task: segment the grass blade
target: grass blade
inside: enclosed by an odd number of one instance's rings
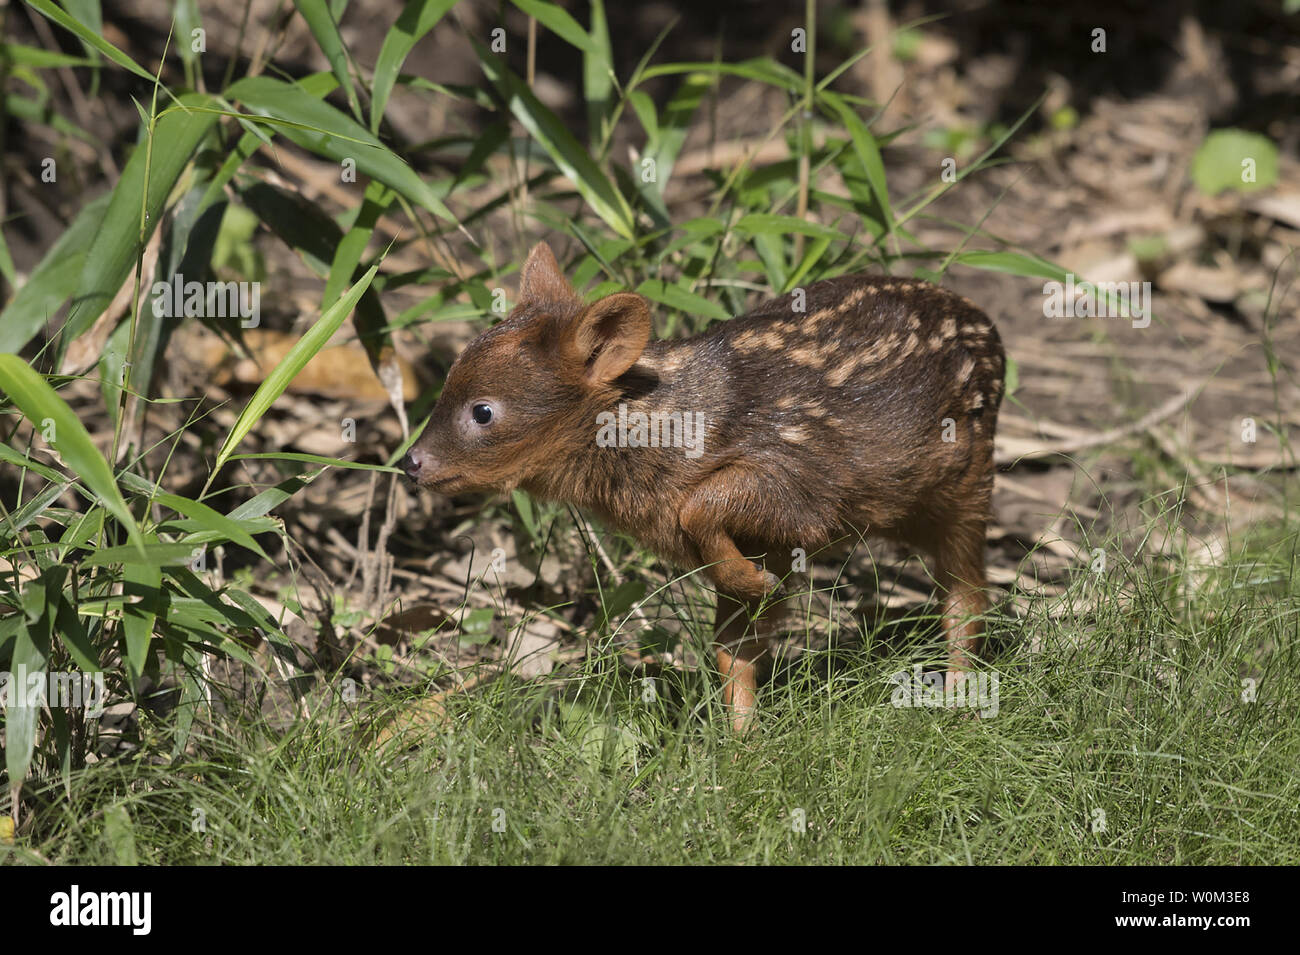
[[[769,84],[796,94],[802,93],[803,78],[793,70],[767,57],[760,57],[733,64],[721,62],[681,62],[664,64],[646,69],[639,77],[639,83],[660,76],[687,73],[730,75]]]
[[[588,125],[593,153],[599,153],[600,145],[605,142],[613,103],[613,89],[615,82],[612,50],[603,0],[591,0],[590,32],[593,48],[584,52],[583,65],[584,98],[587,105]]]
[[[230,460],[256,459],[287,460],[348,469],[369,470],[400,474],[404,473],[400,468],[348,460],[307,453],[291,452],[267,452],[246,454],[232,455]]]
[[[895,226],[888,193],[886,173],[876,139],[849,104],[835,94],[824,92],[819,97],[825,102],[829,103],[838,115],[849,134],[855,151],[864,168],[869,183],[876,197],[887,234],[892,232]]]

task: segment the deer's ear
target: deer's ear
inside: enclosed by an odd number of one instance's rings
[[[584,309],[573,321],[570,330],[572,351],[584,365],[586,380],[593,384],[606,384],[615,380],[635,364],[648,342],[651,329],[651,320],[648,302],[639,294],[625,292],[608,295]]]
[[[544,303],[579,304],[581,300],[563,274],[553,253],[544,241],[534,246],[521,270],[519,300],[520,304],[540,304]]]

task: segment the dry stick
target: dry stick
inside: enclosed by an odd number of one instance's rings
[[[1013,465],[1023,460],[1062,454],[1068,454],[1106,445],[1136,434],[1149,431],[1157,424],[1176,413],[1196,395],[1202,386],[1190,386],[1157,408],[1130,424],[1053,445],[1048,445],[1015,438],[998,439],[995,460],[998,465]]]
[[[621,586],[624,581],[614,564],[605,551],[592,527],[585,517],[576,514],[579,523],[590,540],[602,562],[606,567],[617,586]],[[652,626],[641,606],[639,601],[631,610],[639,618],[644,627],[648,629]]]
[[[1044,418],[1034,418],[1007,412],[1000,412],[998,421],[999,429],[1003,431],[1018,429],[1059,439],[1076,439],[1086,437],[1092,433],[1088,430],[1067,425]]]
[[[345,585],[345,589],[350,589],[359,570],[363,573],[363,602],[369,591],[368,574],[368,536],[370,520],[370,513],[374,498],[374,492],[379,472],[371,471],[361,525],[359,529],[355,560],[352,571]]]
[[[388,568],[389,577],[398,577],[420,583],[430,588],[440,590],[459,596],[466,602],[481,607],[498,607],[497,600],[490,596],[475,589],[467,591],[464,583],[452,583],[429,572],[421,573],[394,566]],[[325,532],[330,541],[348,556],[355,559],[357,554],[356,548],[335,527],[328,527]],[[546,619],[560,630],[571,632],[577,630],[574,626],[561,618],[547,617]],[[512,611],[525,612],[523,605],[513,601],[507,601]],[[380,625],[395,629],[403,628],[379,620]]]
[[[77,114],[79,123],[84,127],[89,127],[92,117],[88,102],[82,92],[70,67],[64,66],[56,69]],[[58,51],[60,48],[45,17],[34,13],[29,9],[28,14],[34,29],[38,34],[46,49]],[[116,182],[119,177],[119,171],[113,162],[111,150],[99,150],[97,156],[101,170],[109,182]]]
[[[224,90],[230,86],[233,77],[234,69],[244,42],[251,6],[253,0],[244,0],[243,11],[237,33],[236,41],[232,53],[228,58],[220,88]]]
[[[811,130],[815,67],[816,0],[806,0],[805,19],[806,38],[804,91],[800,135],[800,152],[798,170],[798,193],[796,217],[803,222],[807,215],[810,172]],[[805,236],[801,233],[795,233],[793,259],[796,267],[802,262]]]
[[[389,537],[396,525],[394,513],[397,475],[390,475],[389,491],[387,496],[385,518],[379,530],[373,553],[375,557],[378,579],[376,583],[376,593],[373,606],[381,609],[386,601],[392,580],[393,556],[388,552],[387,545]]]
[[[107,339],[121,319],[131,308],[135,290],[136,264],[132,263],[130,271],[105,310],[88,330],[70,343],[59,370],[60,375],[80,375],[100,360]],[[164,229],[156,228],[145,248],[142,258],[142,287],[152,285]]]
[[[535,94],[535,89],[536,19],[530,15],[528,22],[528,29],[526,67],[526,82],[529,92]],[[528,189],[531,137],[526,137],[524,144],[523,169],[520,191],[520,200],[521,208],[526,207],[528,198]]]
[[[783,140],[765,141],[754,136],[732,140],[726,143],[689,152],[680,157],[673,167],[673,177],[697,175],[709,169],[715,169],[748,158],[753,162],[768,163],[777,162],[790,158],[791,154],[788,143]]]
[[[464,596],[467,601],[474,602],[481,606],[496,606],[491,598],[475,593],[465,594],[465,584],[448,582],[428,572],[421,573],[394,566],[389,571],[392,576],[423,583],[429,587]],[[359,556],[355,546],[343,536],[337,528],[330,526],[325,532],[330,541],[346,555],[354,560]]]
[[[285,0],[279,0],[275,13],[270,20],[272,24],[278,23],[278,29],[265,28],[260,32],[258,45],[250,58],[250,67],[245,77],[253,77],[259,75],[271,57],[263,58],[274,34],[275,38],[275,47],[277,51],[283,42],[293,15],[294,9],[284,13]]]

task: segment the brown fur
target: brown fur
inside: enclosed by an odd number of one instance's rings
[[[417,482],[445,493],[523,489],[539,497],[573,503],[632,535],[664,558],[687,569],[701,567],[720,593],[715,635],[726,697],[738,729],[752,708],[763,643],[780,618],[773,601],[796,547],[811,555],[849,529],[899,540],[929,554],[942,587],[953,682],[979,647],[980,615],[987,609],[983,549],[993,481],[993,438],[1003,386],[1004,354],[991,320],[964,298],[926,282],[871,276],[840,277],[809,285],[802,314],[791,294],[770,300],[691,339],[650,342],[650,306],[638,294],[618,293],[585,307],[562,274],[548,246],[537,245],[522,272],[519,304],[506,320],[473,340],[454,364],[428,427],[408,458],[407,470]],[[702,412],[704,423],[702,454],[690,458],[681,447],[599,447],[597,414],[616,411],[621,402],[631,412]],[[480,401],[494,407],[490,426],[476,425],[470,411]],[[955,441],[943,441],[944,419],[952,419]]]

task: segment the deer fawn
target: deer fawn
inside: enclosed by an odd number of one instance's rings
[[[538,497],[574,504],[632,535],[660,556],[686,569],[701,568],[716,588],[715,651],[734,728],[742,730],[755,706],[758,667],[781,617],[780,598],[794,548],[810,554],[850,529],[899,541],[929,554],[943,594],[943,623],[949,648],[948,685],[956,684],[978,645],[986,609],[984,547],[993,481],[993,439],[1003,387],[1004,353],[993,323],[969,301],[926,281],[860,275],[829,279],[772,300],[689,339],[652,341],[648,300],[632,292],[615,293],[586,306],[563,275],[548,245],[535,245],[522,270],[518,303],[508,318],[471,341],[453,365],[426,430],[403,464],[415,483],[441,493],[524,490]]]

